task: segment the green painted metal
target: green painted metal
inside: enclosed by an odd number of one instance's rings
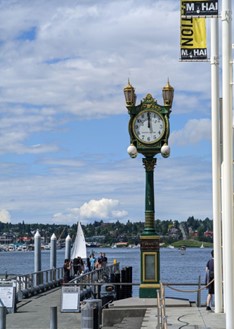
[[[157,162],[156,155],[161,152],[161,149],[164,144],[168,144],[168,140],[170,133],[170,126],[169,119],[171,111],[171,106],[164,105],[164,106],[159,105],[155,99],[148,93],[139,105],[126,105],[130,118],[128,127],[130,138],[130,143],[136,147],[137,151],[146,157],[142,159],[145,170],[145,219],[144,230],[141,235],[141,283],[139,291],[139,298],[156,298],[158,287],[159,289],[160,275],[160,261],[159,238],[156,234],[155,229],[155,215],[154,192],[154,169]],[[151,111],[157,111],[163,118],[165,126],[164,132],[160,139],[155,142],[150,144],[144,143],[138,139],[136,137],[133,131],[134,118],[141,112],[146,110]],[[151,256],[152,266],[156,268],[156,272],[157,274],[153,280],[146,280],[147,274],[148,272],[150,277],[150,268],[146,261],[147,253]],[[158,243],[158,247],[153,248],[156,240]],[[146,242],[148,236],[150,240]]]
[[[157,289],[160,289],[158,288],[141,288],[140,286],[139,293],[139,297],[142,298],[157,298]]]
[[[171,110],[169,106],[163,106],[159,105],[155,99],[148,93],[140,104],[135,106],[127,106],[130,117],[128,128],[130,137],[130,143],[134,145],[137,149],[138,153],[142,154],[146,157],[153,157],[160,152],[161,148],[165,143],[168,144],[168,140],[170,132],[170,127],[169,118]],[[165,130],[164,134],[160,140],[155,143],[150,145],[146,145],[138,140],[135,136],[133,132],[133,121],[136,116],[139,112],[147,110],[152,110],[156,111],[161,114],[165,122]]]
[[[156,163],[156,159],[152,157],[150,158],[143,158],[142,160],[145,167],[146,186],[145,187],[145,222],[143,235],[152,235],[152,234],[156,235],[155,228],[155,221],[154,217],[155,217],[154,196],[154,167]]]

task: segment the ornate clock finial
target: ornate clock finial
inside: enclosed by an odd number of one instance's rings
[[[124,89],[124,93],[127,107],[128,106],[134,106],[136,102],[136,96],[134,87],[130,84],[130,81],[128,77],[128,84]]]
[[[174,88],[170,85],[169,81],[169,77],[167,83],[165,87],[163,87],[162,92],[164,103],[164,105],[169,106],[171,107],[172,105],[174,94]]]

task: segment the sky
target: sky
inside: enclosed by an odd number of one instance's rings
[[[188,217],[193,216],[198,219],[212,218],[211,141],[211,106],[210,101],[211,85],[210,62],[180,62],[180,18],[179,1],[171,0],[33,0],[0,0],[0,221],[13,223],[74,224],[79,220],[85,225],[95,220],[109,222],[144,221],[145,201],[145,171],[140,153],[134,160],[126,153],[130,142],[128,131],[129,116],[125,104],[123,90],[129,79],[135,89],[138,103],[149,93],[162,105],[162,89],[169,80],[175,91],[170,121],[171,131],[169,142],[171,153],[170,158],[163,158],[159,153],[154,174],[155,219],[186,221]],[[209,18],[207,20],[208,57],[210,52]]]

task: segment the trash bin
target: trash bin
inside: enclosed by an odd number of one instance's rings
[[[85,304],[81,309],[81,329],[99,329],[100,325],[101,325],[102,313],[102,303],[101,299],[87,299],[83,301]]]
[[[101,286],[100,297],[102,301],[102,306],[106,306],[107,307],[109,303],[116,299],[116,295],[115,288],[113,284],[104,284]]]
[[[86,304],[81,307],[81,329],[93,329],[93,308],[88,304]]]

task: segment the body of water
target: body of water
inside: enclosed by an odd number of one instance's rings
[[[211,248],[188,248],[183,255],[178,249],[162,248],[160,250],[160,276],[161,282],[169,283],[197,283],[200,275],[203,284],[204,283],[205,277],[205,268],[207,262],[211,256]],[[108,263],[113,263],[115,258],[120,263],[120,268],[131,266],[133,269],[133,283],[140,283],[140,248],[96,248],[92,249],[88,248],[88,256],[93,250],[97,258],[100,252],[105,252],[108,259]],[[3,274],[7,271],[10,274],[25,274],[34,272],[34,252],[24,252],[17,251],[13,252],[0,252],[0,273]],[[196,293],[190,292],[197,289],[197,287],[174,287],[184,291],[178,292],[167,288],[166,293],[166,297],[173,297],[186,298],[196,301]],[[49,269],[50,265],[50,251],[41,251],[41,258],[42,270]],[[66,250],[62,249],[57,251],[57,267],[63,266],[65,251]],[[138,296],[139,289],[137,286],[133,288],[133,296]],[[202,302],[205,302],[207,291],[203,289],[202,294]]]

